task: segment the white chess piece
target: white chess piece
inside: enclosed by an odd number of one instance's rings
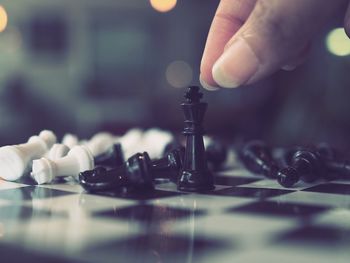
[[[92,154],[89,149],[85,146],[74,146],[68,153],[65,157],[55,160],[55,161],[44,158],[39,159],[33,161],[32,172],[31,174],[32,176],[38,184],[42,184],[51,182],[55,177],[60,176],[70,176],[77,177],[80,172],[94,169],[94,160]]]
[[[68,133],[64,135],[62,139],[61,144],[63,144],[69,147],[70,149],[77,145],[79,145],[79,140],[77,136],[73,134]]]
[[[140,149],[142,152],[142,142],[143,132],[141,129],[136,128],[132,129],[131,129],[121,137],[119,139],[115,140],[121,144],[125,159],[126,158],[128,158],[139,151]]]
[[[90,140],[84,143],[83,144],[87,146],[91,152],[95,157],[105,152],[111,147],[112,147],[113,143],[115,143],[116,139],[112,134],[105,132],[102,132],[95,134]]]
[[[140,151],[142,152],[146,151],[149,155],[151,159],[157,159],[162,157],[164,153],[165,147],[174,140],[174,138],[172,134],[163,130],[157,128],[153,128],[144,132],[142,140],[144,142],[142,143],[143,149]]]
[[[59,144],[55,143],[51,148],[46,157],[51,160],[56,160],[61,158],[67,155],[70,149],[67,145],[63,144]]]
[[[0,147],[0,177],[4,179],[9,181],[13,181],[19,179],[23,175],[31,160],[42,157],[52,146],[56,141],[56,137],[53,132],[48,130],[43,130],[38,136],[34,136],[30,137],[27,143],[16,145],[6,146]]]

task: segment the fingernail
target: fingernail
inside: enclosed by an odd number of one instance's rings
[[[200,75],[199,80],[203,88],[210,91],[214,91],[219,89],[219,87],[209,85],[208,83],[203,80],[201,76]]]
[[[230,46],[216,62],[213,67],[213,77],[216,83],[222,87],[229,88],[234,88],[239,86],[243,84],[249,80],[257,71],[259,66],[259,61],[254,53],[244,39],[239,38]]]

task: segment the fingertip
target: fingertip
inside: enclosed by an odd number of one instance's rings
[[[222,68],[220,65],[220,63],[215,63],[215,64],[213,67],[213,77],[218,84],[223,88],[235,88],[239,86],[240,86],[240,82],[230,76],[222,70]]]
[[[214,65],[212,72],[214,80],[222,87],[227,88],[235,88],[241,86],[245,84],[257,73],[260,66],[260,62],[246,40],[242,38],[237,38],[232,44],[223,54]]]
[[[213,67],[216,62],[220,57],[223,54],[225,46],[235,33],[241,28],[253,9],[257,0],[221,0],[212,23],[210,29],[207,39],[202,57],[200,72],[203,85],[207,90],[217,90],[219,85],[215,80],[212,73]]]
[[[202,77],[202,75],[200,75],[199,79],[201,86],[205,89],[209,91],[215,91],[219,89],[219,87],[208,84]]]

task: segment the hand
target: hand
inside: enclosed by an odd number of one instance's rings
[[[232,88],[256,82],[280,69],[290,70],[303,63],[310,46],[311,40],[322,26],[327,21],[342,8],[345,8],[349,0],[221,0],[210,29],[201,63],[201,74],[200,79],[203,86],[211,91],[219,87]],[[348,8],[345,20],[345,26],[348,36],[350,31],[350,8]]]

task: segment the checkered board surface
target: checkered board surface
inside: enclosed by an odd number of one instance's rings
[[[174,184],[165,181],[157,183],[155,192],[87,194],[79,185],[72,181],[39,186],[26,182],[17,183],[0,181],[0,262],[46,262],[246,262],[338,262],[350,262],[350,181],[317,182],[311,185],[299,184],[293,189],[283,189],[277,182],[253,175],[240,167],[216,174],[216,190],[198,194],[178,192]]]

